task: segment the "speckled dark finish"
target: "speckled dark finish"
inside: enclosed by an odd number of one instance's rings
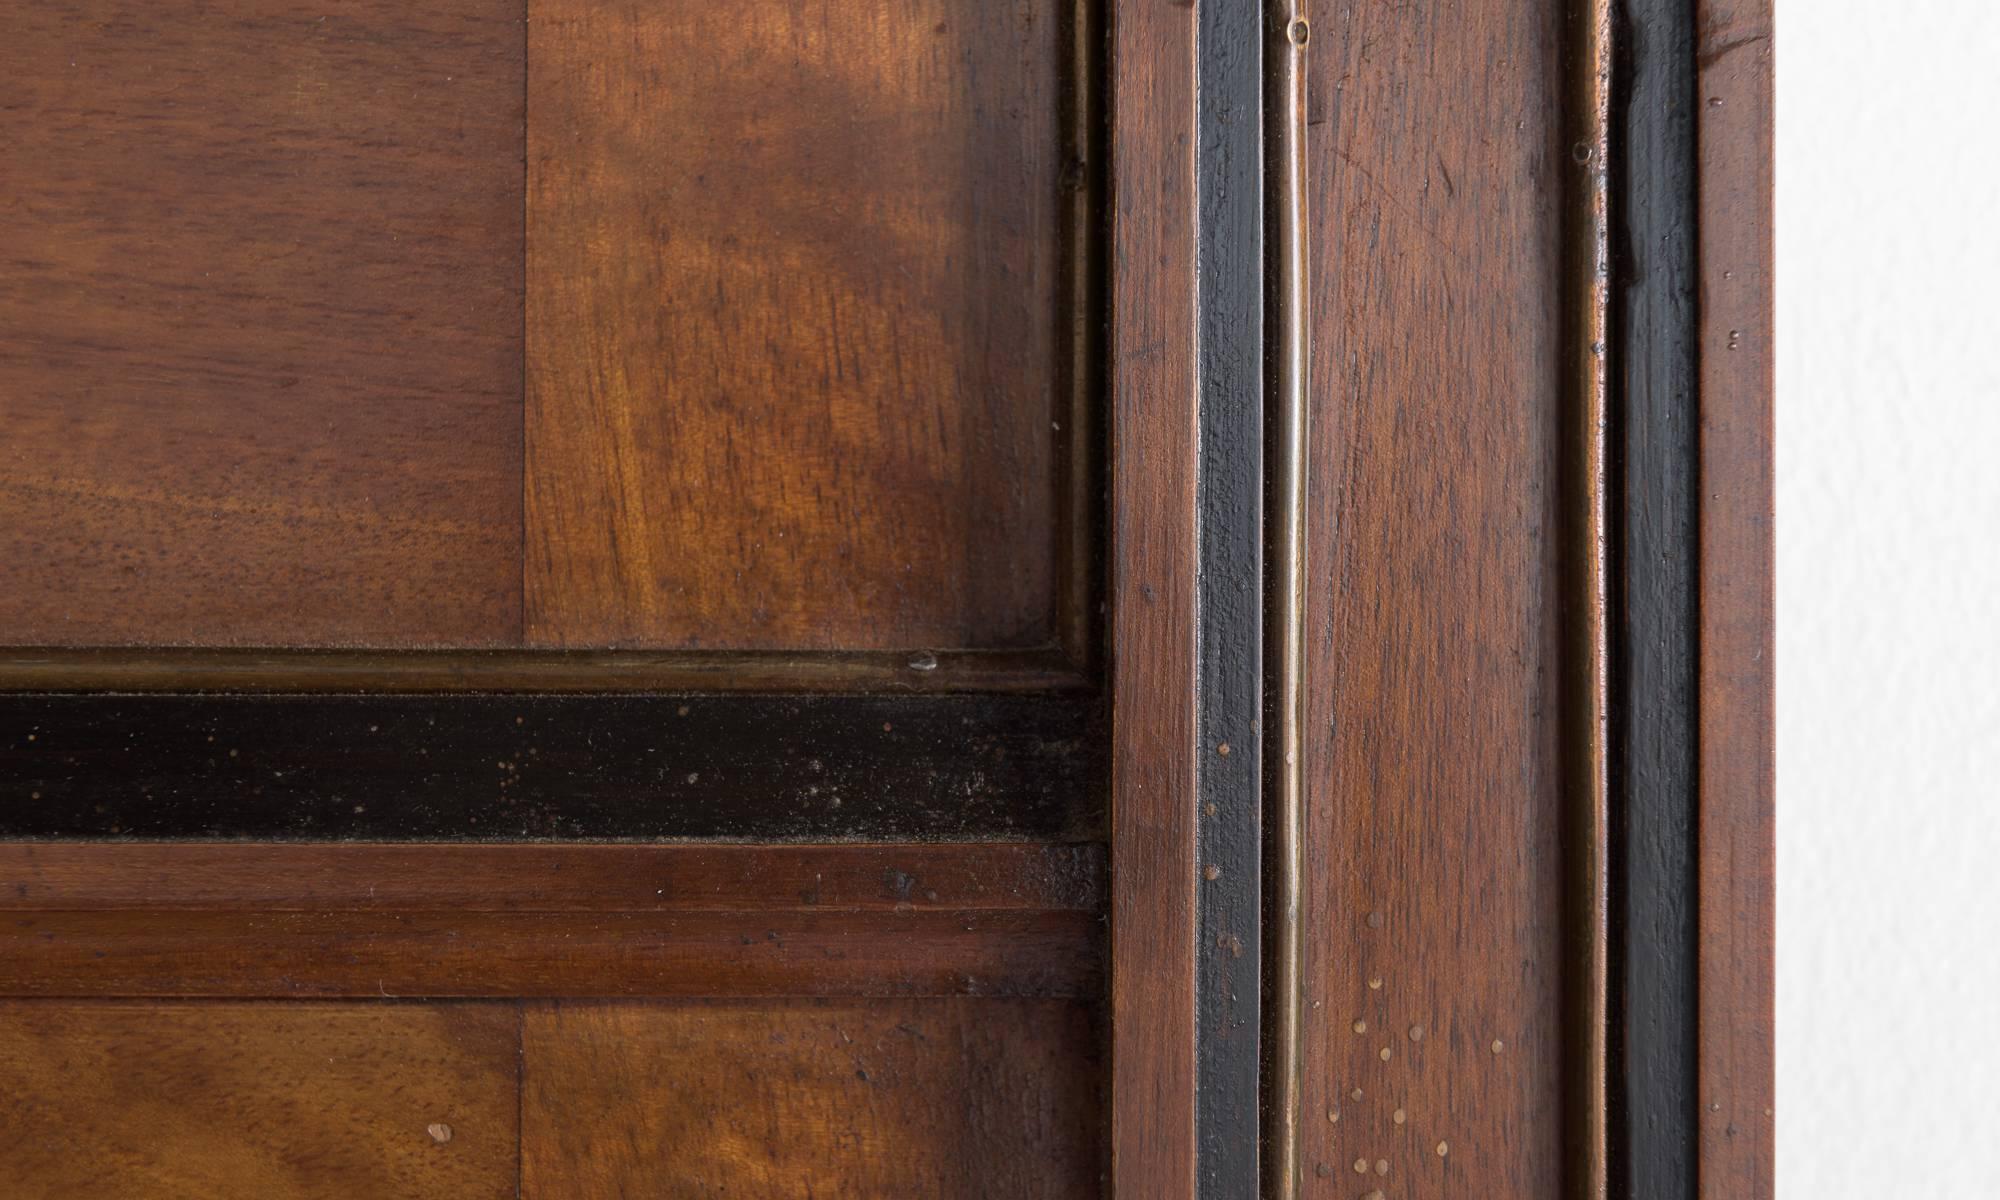
[[[25,695],[0,698],[0,836],[309,839],[705,838],[801,841],[857,839],[994,840],[1089,838],[1099,832],[1102,806],[1095,698],[1088,696],[137,696]]]

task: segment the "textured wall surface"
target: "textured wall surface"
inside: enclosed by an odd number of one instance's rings
[[[2000,460],[1999,166],[1990,119],[2000,108],[2000,7],[1987,0],[1779,0],[1778,58],[1779,1182],[1780,1200],[1842,1200],[1894,1196],[1978,1200],[2000,1196],[2000,1141],[1990,1130],[2000,1091]]]

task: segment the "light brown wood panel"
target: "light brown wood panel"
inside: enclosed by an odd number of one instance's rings
[[[1564,242],[1571,150],[1562,136],[1569,85],[1562,52],[1567,6],[1552,0],[1467,0],[1440,6],[1315,4],[1310,45],[1307,150],[1312,346],[1305,624],[1302,1196],[1346,1200],[1378,1189],[1387,1196],[1546,1200],[1564,1185],[1565,943],[1562,936],[1564,795],[1559,463],[1565,445]]]
[[[528,1008],[523,1031],[522,1196],[531,1200],[595,1200],[626,1196],[880,1198],[1048,1200],[1096,1195],[1101,1167],[1095,1042],[1088,1010],[1080,1003],[962,1000],[849,1004],[820,1002],[611,1005],[568,1002]]]
[[[0,143],[8,147],[0,234],[0,644],[418,645],[507,643],[520,634],[523,41],[520,0],[342,0],[306,7],[266,0],[27,0],[9,5],[0,51]]]
[[[10,1003],[0,1005],[0,1192],[14,1200],[240,1200],[514,1197],[517,1182],[519,1013],[512,1005]]]
[[[871,649],[1035,646],[1055,639],[1061,435],[1071,322],[1063,213],[1085,176],[1066,130],[1067,16],[1051,0],[758,0],[730,6],[611,0],[537,0],[530,32],[526,630],[531,645],[775,649]]]

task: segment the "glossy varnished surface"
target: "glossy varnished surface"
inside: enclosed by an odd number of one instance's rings
[[[520,637],[523,30],[518,2],[454,0],[414,7],[384,0],[345,0],[307,10],[265,0],[76,3],[30,0],[10,6],[0,53],[0,141],[8,145],[7,201],[0,209],[0,644],[418,645],[507,643]]]
[[[1309,526],[1305,616],[1302,1195],[1318,1200],[1369,1194],[1537,1200],[1559,1194],[1565,1154],[1561,1077],[1572,1040],[1558,1022],[1569,949],[1561,939],[1563,886],[1557,461],[1563,441],[1563,211],[1570,148],[1560,140],[1567,83],[1560,54],[1564,5],[1473,0],[1444,8],[1318,5],[1312,10],[1307,157],[1312,336]]]
[[[1067,121],[1070,14],[1048,1],[764,0],[733,6],[539,0],[530,30],[527,633],[530,644],[753,648],[1020,647],[1055,638],[1060,469],[1070,371],[1066,203],[1088,176]]]

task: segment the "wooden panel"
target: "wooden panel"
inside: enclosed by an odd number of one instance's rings
[[[1026,1199],[1095,1196],[1100,1172],[1096,1056],[1088,1009],[1077,1004],[980,1000],[873,1004],[684,1004],[652,1006],[565,1004],[529,1008],[523,1033],[522,1196],[534,1200],[595,1200],[636,1195],[707,1196],[808,1196],[823,1200],[893,1197]]]
[[[10,6],[0,58],[0,137],[11,161],[0,219],[0,609],[0,643],[406,645],[507,643],[520,634],[523,38],[519,0],[450,0],[417,6],[383,0],[341,0],[305,9],[268,0],[108,0],[87,4],[35,0]]]
[[[1192,1200],[1196,1193],[1196,987],[1198,776],[1195,759],[1200,727],[1198,447],[1200,422],[1196,274],[1196,5],[1121,4],[1113,16],[1113,206],[1111,496],[1112,790],[1111,1152],[1114,1187],[1121,1200]]]
[[[512,1197],[516,1194],[518,1121],[518,1015],[511,1006],[89,1004],[14,1002],[0,1006],[0,1191],[21,1200],[278,1200],[284,1198]]]
[[[1566,6],[1550,0],[1467,0],[1446,6],[1314,6],[1307,153],[1313,340],[1304,736],[1302,1196],[1347,1199],[1364,1194],[1546,1200],[1563,1185],[1564,1000],[1562,690],[1557,464],[1564,444],[1563,215],[1571,148],[1561,136],[1567,89],[1560,52]]]
[[[613,0],[539,0],[530,33],[527,636],[531,645],[845,649],[1041,645],[1054,639],[1058,397],[1068,385],[1069,294],[1064,275],[1064,198],[1086,178],[1064,129],[1065,13],[1050,0],[867,0],[763,0],[730,6]]]
[[[1773,18],[1770,0],[1697,0],[1698,212],[1700,281],[1700,608],[1699,923],[1697,1091],[1700,1195],[1764,1200],[1774,1193],[1774,920],[1775,898],[1773,431]]]

